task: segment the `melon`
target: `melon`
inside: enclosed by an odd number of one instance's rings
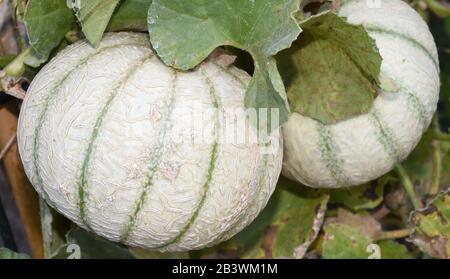
[[[40,71],[32,82],[21,109],[18,133],[18,145],[25,170],[36,191],[51,206],[78,225],[103,237],[126,245],[162,251],[186,251],[213,245],[229,238],[249,224],[266,204],[274,189],[281,171],[282,161],[281,132],[271,135],[281,148],[264,153],[268,144],[261,141],[230,142],[223,139],[223,134],[219,132],[233,115],[222,113],[227,108],[243,109],[245,91],[251,77],[243,71],[210,59],[189,72],[177,71],[163,64],[151,49],[147,35],[123,32],[106,34],[98,47],[94,48],[85,41],[74,44],[63,50]],[[192,129],[191,134],[183,134],[176,140],[172,134],[173,128],[191,125],[183,107],[195,102],[201,104],[203,110],[211,110],[200,119],[199,126],[212,126],[211,140],[199,142],[190,140],[202,129]],[[247,117],[246,126],[249,134],[257,134]]]
[[[370,36],[374,39],[382,57],[381,75],[390,79],[395,83],[395,90],[378,90],[376,98],[369,112],[331,125],[326,125],[316,120],[298,113],[293,112],[283,129],[285,144],[283,168],[283,175],[314,188],[337,188],[363,184],[387,173],[397,164],[406,158],[415,147],[428,127],[437,107],[440,86],[438,57],[435,43],[426,23],[422,19],[407,3],[397,0],[368,1],[364,0],[348,0],[343,2],[339,15],[346,18],[349,23],[364,26]],[[380,6],[373,5],[379,1]]]

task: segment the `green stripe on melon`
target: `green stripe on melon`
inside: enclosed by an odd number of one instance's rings
[[[218,141],[220,125],[219,116],[221,107],[219,98],[216,94],[215,89],[210,78],[206,74],[202,69],[201,73],[210,89],[211,102],[216,110],[215,115],[215,129],[216,137],[212,146],[209,158],[208,169],[204,184],[203,183],[202,189],[203,189],[201,198],[193,213],[189,220],[186,224],[181,230],[173,239],[162,245],[157,248],[161,248],[166,247],[175,243],[179,241],[190,228],[197,218],[199,213],[203,206],[208,195],[208,191],[211,185],[210,185],[214,175],[214,171],[216,167],[218,156],[219,143]]]
[[[169,128],[170,124],[169,120],[172,112],[174,108],[176,89],[177,79],[178,75],[174,70],[173,74],[172,87],[170,93],[170,100],[168,108],[165,116],[164,117],[163,124],[159,133],[160,135],[159,140],[156,147],[154,147],[152,154],[154,158],[150,163],[150,167],[144,183],[142,187],[142,192],[139,196],[139,198],[136,202],[136,206],[129,217],[129,220],[125,227],[121,236],[121,241],[126,241],[129,237],[133,229],[136,224],[136,219],[141,210],[143,205],[146,201],[149,189],[153,184],[155,175],[161,162],[162,157],[164,152],[165,142]]]
[[[39,144],[40,146],[39,138],[41,129],[44,124],[46,119],[49,102],[53,100],[58,94],[61,87],[69,76],[74,73],[81,67],[85,65],[88,61],[97,55],[101,54],[105,51],[112,49],[129,46],[136,46],[136,44],[118,44],[101,48],[101,47],[97,50],[91,54],[80,60],[80,62],[60,80],[50,92],[50,93],[45,99],[44,107],[38,117],[38,124],[36,128],[34,133],[33,150],[32,154],[33,154],[34,167],[36,179],[38,180],[38,184],[42,185],[42,179],[39,172],[39,168],[37,165],[39,158]]]
[[[322,160],[324,161],[328,170],[331,174],[335,181],[340,185],[346,185],[348,180],[341,166],[342,164],[342,160],[339,156],[339,152],[334,142],[333,143],[333,138],[329,130],[324,124],[318,123],[317,128],[319,136],[319,142],[318,144]]]
[[[369,114],[369,118],[377,133],[374,135],[380,143],[384,148],[385,152],[389,154],[393,161],[400,161],[400,156],[398,148],[393,135],[393,131],[381,120],[378,112],[374,108]]]
[[[99,113],[89,140],[89,144],[86,150],[85,156],[83,160],[81,170],[81,174],[79,179],[78,192],[78,205],[80,213],[80,218],[84,225],[89,228],[90,226],[86,215],[85,208],[85,196],[87,192],[88,184],[88,175],[89,165],[93,148],[97,137],[102,125],[103,120],[108,112],[110,108],[112,103],[116,97],[120,92],[121,88],[135,72],[144,63],[154,55],[148,55],[133,65],[126,71],[123,77],[119,80],[117,84],[112,91],[111,95],[108,98],[105,105]]]

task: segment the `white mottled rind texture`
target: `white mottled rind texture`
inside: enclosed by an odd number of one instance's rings
[[[379,90],[378,95],[370,112],[333,125],[323,125],[312,119],[294,112],[283,129],[285,144],[283,174],[306,185],[318,188],[337,188],[363,184],[388,172],[399,162],[405,159],[414,148],[429,125],[437,106],[440,85],[438,56],[436,46],[427,25],[413,9],[401,0],[382,0],[380,7],[371,7],[366,4],[378,1],[355,0],[344,1],[340,14],[348,19],[349,23],[363,25],[376,43],[382,57],[381,74],[394,80],[399,90],[390,93]]]
[[[262,153],[262,143],[228,143],[213,135],[208,142],[171,140],[172,128],[192,125],[181,108],[195,102],[202,104],[203,109],[219,108],[216,112],[208,114],[198,124],[220,130],[230,115],[220,112],[227,108],[244,108],[244,95],[250,76],[234,67],[224,67],[212,61],[203,63],[193,71],[178,72],[164,65],[152,52],[146,35],[131,33],[106,34],[97,49],[84,42],[76,43],[61,52],[41,70],[32,83],[23,104],[19,121],[18,140],[20,152],[26,173],[39,194],[53,207],[79,225],[113,241],[119,241],[127,245],[167,251],[180,251],[198,249],[216,244],[229,238],[249,224],[266,204],[273,191],[281,171],[282,148],[273,154]],[[255,129],[247,122],[249,133],[254,135]],[[193,129],[191,137],[196,138],[199,129]],[[280,135],[277,139],[282,146]]]

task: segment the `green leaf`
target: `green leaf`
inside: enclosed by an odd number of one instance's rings
[[[17,253],[10,250],[6,248],[0,248],[0,259],[30,259],[29,255]]]
[[[223,1],[215,0],[194,0],[190,1],[170,0],[154,0],[150,8],[148,21],[151,39],[161,58],[168,64],[184,70],[191,69],[202,61],[217,47],[223,45],[231,45],[248,51],[254,56],[261,55],[267,57],[274,55],[281,50],[290,46],[301,31],[294,20],[293,15],[298,9],[298,0],[278,0],[272,1],[258,0],[252,1],[230,0]]]
[[[74,9],[76,13],[77,18],[81,25],[83,32],[90,43],[95,46],[99,43],[108,24],[114,11],[120,0],[78,0],[74,2]]]
[[[126,0],[121,2],[120,2],[109,23],[107,27],[107,31],[148,31],[147,19],[148,11],[152,0]]]
[[[274,193],[265,209],[261,212],[252,224],[228,241],[216,247],[198,252],[191,253],[196,257],[269,258],[292,257],[295,248],[305,243],[309,244],[314,240],[317,235],[313,229],[314,221],[318,219],[316,211],[320,208],[325,209],[329,196],[322,191],[311,189],[281,177]],[[318,228],[314,228],[319,230],[322,222],[318,222]],[[306,250],[307,245],[302,249]]]
[[[377,243],[379,245],[381,253],[381,259],[412,259],[417,258],[410,252],[409,252],[406,246],[397,242],[393,240],[384,240]]]
[[[36,66],[46,61],[48,58],[52,50],[57,47],[64,38],[66,33],[76,26],[76,20],[70,8],[67,6],[66,1],[58,0],[30,0],[27,5],[24,17],[24,23],[26,27],[29,39],[29,43],[32,49],[31,57],[37,61],[33,63],[26,63],[32,66]]]
[[[161,58],[166,64],[182,70],[187,70],[193,68],[208,56],[215,48],[225,45],[231,46],[250,52],[255,64],[255,72],[246,95],[246,106],[250,108],[280,108],[279,114],[281,123],[287,120],[289,111],[286,100],[284,87],[277,70],[275,62],[269,58],[281,50],[289,47],[300,33],[300,29],[293,16],[299,9],[299,0],[274,0],[270,1],[262,0],[247,1],[237,0],[193,0],[189,1],[173,0],[154,0],[150,8],[148,20],[150,37],[153,47]]]
[[[434,156],[433,143],[435,131],[433,131],[434,127],[431,127],[423,136],[420,142],[414,150],[402,164],[406,172],[413,182],[420,186],[415,188],[421,196],[424,197],[427,191],[433,178],[433,167],[436,162],[433,160]],[[450,142],[446,141],[439,141],[439,155],[441,158],[441,167],[440,184],[441,186],[450,185]]]
[[[78,227],[76,227],[67,233],[66,237],[67,243],[66,245],[61,247],[53,258],[60,259],[68,259],[74,252],[72,248],[79,249],[81,259],[130,259],[134,258],[127,248],[123,247],[118,244],[109,241],[86,231]]]
[[[427,205],[425,209],[415,211],[411,214],[410,221],[410,225],[415,229],[411,236],[411,240],[419,249],[433,257],[437,258],[448,259],[450,258],[450,190],[441,193]]]
[[[318,120],[325,124],[332,124],[368,112],[372,107],[377,88],[374,83],[379,80],[380,70],[382,58],[379,53],[374,40],[368,34],[362,25],[352,25],[346,22],[345,19],[331,12],[327,12],[309,18],[300,24],[303,31],[299,38],[290,49],[282,52],[277,56],[280,72],[285,82],[291,110]]]
[[[405,169],[412,180],[414,181],[418,180],[421,184],[430,177],[431,173],[432,144],[431,143],[433,136],[433,132],[430,128],[423,136],[421,140],[417,146],[412,153],[408,156],[407,160],[402,163],[402,165]]]
[[[387,184],[392,178],[388,176],[385,176],[377,180],[360,186],[335,190],[330,191],[331,198],[330,202],[339,204],[343,205],[348,208],[355,211],[367,209],[372,209],[376,207],[382,203],[383,199],[383,195],[384,189]]]
[[[367,259],[372,257],[377,258],[381,258],[381,253],[378,246],[374,246],[374,240],[382,234],[382,226],[377,220],[366,212],[362,211],[356,214],[341,208],[338,208],[337,213],[337,217],[328,219],[324,228],[325,235],[322,246],[322,256],[325,258],[352,258]]]
[[[369,237],[357,229],[345,224],[331,222],[326,224],[324,228],[325,234],[323,242],[323,250],[322,254],[324,258],[331,259],[366,259],[370,256],[370,252],[368,252],[368,248],[372,241]]]

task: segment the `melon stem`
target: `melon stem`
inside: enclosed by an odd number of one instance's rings
[[[396,166],[396,171],[399,176],[399,177],[404,188],[410,199],[412,204],[416,210],[422,208],[422,203],[416,193],[412,182],[410,178],[403,167],[400,164]]]
[[[377,236],[375,238],[376,241],[384,240],[395,239],[404,238],[409,236],[411,232],[411,230],[407,228],[403,229],[388,231],[384,231],[382,232]]]
[[[440,184],[442,168],[442,162],[440,146],[440,142],[436,140],[433,140],[432,143],[433,156],[432,173],[432,178],[430,187],[428,192],[430,195],[434,195],[438,194],[440,188]]]

